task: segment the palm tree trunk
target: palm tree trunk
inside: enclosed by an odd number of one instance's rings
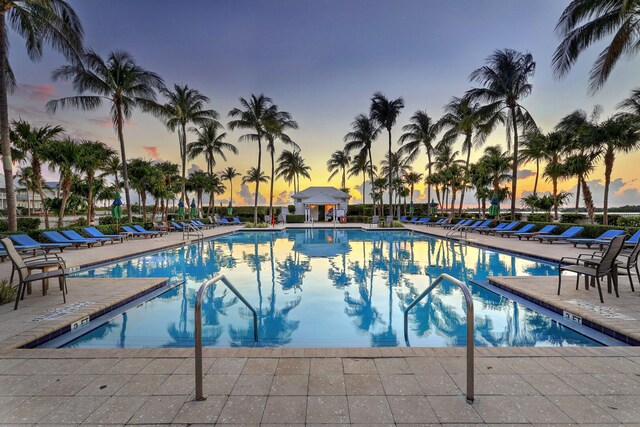
[[[428,150],[427,149],[428,165],[428,171],[430,177],[432,174],[431,154],[432,153]],[[428,182],[427,187],[427,203],[430,204],[431,202],[431,184],[432,183]]]
[[[7,77],[6,73],[8,61],[8,48],[7,33],[5,19],[5,11],[0,12],[0,141],[3,160],[3,165],[7,203],[8,223],[8,231],[17,231],[17,219],[16,200],[13,182],[13,167],[11,155],[10,128],[8,112],[8,100]]]
[[[186,124],[182,122],[181,127],[181,132],[179,132],[179,138],[181,159],[182,173],[181,171],[182,183],[181,190],[183,199],[186,200]]]
[[[468,134],[466,143],[468,148],[467,153],[466,163],[465,170],[468,171],[470,162],[471,148],[471,136],[469,135]],[[459,207],[458,215],[461,216],[462,212],[465,193],[466,187],[466,178],[463,182]]]
[[[539,175],[539,159],[536,159],[536,174],[534,184],[533,195],[536,196],[537,194],[537,190]]]
[[[259,188],[261,169],[261,154],[262,156],[261,140],[258,136],[258,142],[259,148],[257,168],[257,172],[254,203],[254,226],[256,226],[258,221],[258,212],[257,208],[258,200]]]
[[[511,213],[511,220],[515,222],[515,215],[517,192],[517,183],[518,161],[518,149],[519,145],[518,136],[518,132],[516,115],[515,106],[511,108],[514,135],[513,144],[513,159],[512,174],[512,178]]]
[[[612,146],[609,143],[604,157],[605,171],[604,199],[603,204],[603,225],[608,225],[608,206],[609,190],[611,178],[612,171],[615,159],[615,153]]]
[[[147,222],[146,203],[146,193],[145,191],[141,191],[140,194],[140,201],[142,209],[143,224]]]
[[[557,192],[557,178],[554,177],[552,180],[552,186],[554,201],[553,200],[554,212],[554,220],[558,222],[558,213]]]
[[[93,207],[93,183],[94,179],[93,174],[88,174],[87,179],[88,191],[87,202],[88,200],[87,217],[87,224],[91,224],[90,223],[92,217]]]
[[[372,186],[372,193],[374,193],[373,180],[373,166],[371,149],[369,148],[366,150],[368,151],[369,163],[369,168],[370,182]],[[375,211],[376,200],[374,198],[372,203]]]
[[[363,175],[362,195],[363,196],[362,200],[363,208],[363,216],[364,214],[364,209],[366,194],[366,172],[364,172]]]
[[[343,166],[342,169],[342,187],[343,189],[346,188],[346,167]]]
[[[388,182],[389,188],[388,186],[389,196],[389,203],[390,215],[393,215],[393,197],[392,176],[393,176],[392,169],[392,163],[391,165],[392,159],[391,160],[392,153],[392,149],[391,130],[392,129],[388,128],[388,147],[389,177]],[[382,215],[384,216],[384,205],[383,207]]]
[[[273,222],[273,194],[274,186],[275,166],[274,153],[275,147],[271,147],[273,148],[270,150],[271,166],[271,179],[270,186],[269,209],[269,213],[271,221]]]
[[[71,177],[65,174],[64,177],[61,181],[61,185],[62,189],[61,196],[60,208],[59,212],[58,225],[57,223],[58,228],[62,228],[64,224],[63,225],[63,220],[65,215],[66,205],[70,195]]]
[[[132,218],[129,185],[127,160],[126,162],[125,143],[123,133],[124,119],[122,110],[122,106],[120,102],[115,102],[117,115],[116,122],[118,138],[120,146],[122,166],[123,170],[123,183],[127,208],[128,222],[132,223]]]
[[[595,204],[594,206],[593,197],[591,191],[583,176],[581,183],[584,202],[587,212],[589,218],[590,224],[594,224]]]
[[[579,210],[580,195],[581,187],[581,183],[583,179],[584,178],[580,175],[578,175],[578,179],[576,191],[576,197],[575,212],[577,213]]]
[[[36,187],[40,196],[41,202],[41,207],[43,211],[45,224],[45,228],[48,229],[50,228],[49,222],[48,211],[45,206],[45,196],[42,184],[42,179],[41,166],[40,162],[32,158],[32,162],[31,165],[33,170],[34,176],[36,183]]]

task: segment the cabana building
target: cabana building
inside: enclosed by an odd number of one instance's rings
[[[291,196],[294,202],[295,210],[295,215],[305,215],[305,222],[329,220],[326,215],[337,210],[338,219],[342,217],[346,216],[350,195],[333,187],[313,186],[294,194]]]

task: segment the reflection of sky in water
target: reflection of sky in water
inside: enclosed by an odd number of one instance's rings
[[[290,230],[285,232],[240,233],[105,266],[77,274],[88,277],[168,277],[185,283],[136,308],[69,344],[74,347],[193,347],[193,309],[196,291],[200,284],[217,273],[224,273],[259,313],[259,346],[310,346],[403,346],[403,309],[442,272],[458,277],[483,279],[490,275],[556,275],[555,266],[482,249],[466,246],[407,232],[393,232],[350,230]],[[480,287],[473,287],[477,343],[482,346],[598,345],[593,341],[538,314]],[[445,283],[414,308],[409,317],[409,338],[413,346],[459,346],[465,343],[465,305],[461,292],[453,285]],[[232,294],[220,284],[210,289],[203,305],[203,341],[207,346],[252,346],[252,316]]]

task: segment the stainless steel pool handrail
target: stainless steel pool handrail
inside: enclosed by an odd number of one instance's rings
[[[203,231],[191,224],[185,222],[186,226],[183,226],[183,240],[190,237],[194,235],[200,239],[204,239],[204,235]]]
[[[224,275],[218,275],[201,285],[197,293],[194,312],[195,316],[195,374],[196,390],[195,399],[198,401],[207,400],[203,394],[202,361],[202,302],[206,289],[217,282],[220,281],[237,297],[242,301],[247,308],[253,313],[254,341],[258,341],[257,316],[257,312],[252,306],[229,281]]]
[[[467,387],[466,398],[468,403],[472,404],[474,400],[474,306],[470,290],[465,283],[447,274],[441,274],[431,283],[429,287],[416,298],[404,311],[404,330],[405,342],[409,347],[408,330],[408,312],[435,288],[446,280],[456,285],[462,290],[466,303],[467,310],[466,315],[467,330],[466,347],[467,352],[466,356],[467,362]]]

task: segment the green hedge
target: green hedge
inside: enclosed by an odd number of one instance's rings
[[[304,215],[287,215],[286,218],[286,222],[289,223],[304,223],[305,217]]]
[[[41,222],[40,218],[22,217],[17,219],[17,225],[18,231],[26,232],[39,229]],[[0,220],[0,232],[8,232],[8,222],[5,220]]]

